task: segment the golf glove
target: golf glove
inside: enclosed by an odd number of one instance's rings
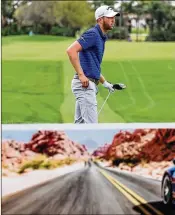
[[[111,92],[114,92],[115,91],[112,84],[106,81],[103,82],[105,83],[101,84]]]

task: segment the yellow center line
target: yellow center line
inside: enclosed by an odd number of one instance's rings
[[[128,200],[129,199],[134,204],[138,206],[146,215],[148,214],[152,215],[150,213],[143,208],[140,204],[140,201],[142,204],[146,204],[146,206],[153,210],[157,215],[163,215],[163,213],[162,213],[151,205],[144,199],[127,187],[122,184],[110,175],[105,172],[107,171],[101,170],[99,171],[116,187],[127,197],[129,196]],[[137,203],[137,204],[134,203],[138,202]]]
[[[130,189],[125,186],[118,181],[114,178],[111,176],[110,177],[117,183],[124,189],[125,189],[138,200],[142,203],[147,205],[147,207],[148,207],[153,210],[153,211],[159,215],[164,215],[162,213],[151,205],[144,199]]]

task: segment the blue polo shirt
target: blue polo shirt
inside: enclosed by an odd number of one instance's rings
[[[103,34],[98,24],[97,24],[92,28],[91,28],[81,35],[79,39],[77,40],[80,44],[82,47],[82,51],[80,52],[79,53],[80,64],[86,77],[87,77],[99,80],[100,78],[101,70],[100,66],[102,61],[103,55],[104,53],[105,43],[107,39],[107,36]]]

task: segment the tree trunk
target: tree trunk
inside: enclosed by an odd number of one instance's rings
[[[138,42],[139,30],[139,23],[140,19],[138,17],[136,20],[136,27],[137,25],[136,30],[137,28],[136,33],[136,42]]]

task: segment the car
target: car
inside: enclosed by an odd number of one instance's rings
[[[163,203],[168,206],[169,205],[175,204],[175,158],[173,161],[174,166],[171,167],[166,170],[163,175],[161,185],[161,195]]]

